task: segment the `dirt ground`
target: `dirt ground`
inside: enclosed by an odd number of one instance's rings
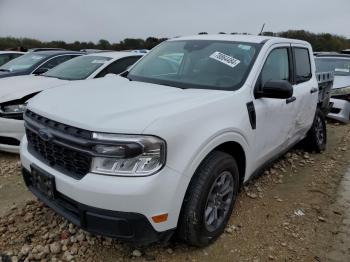
[[[297,149],[285,155],[261,176],[255,179],[243,188],[225,233],[211,246],[201,249],[187,246],[174,240],[166,245],[158,245],[136,249],[126,244],[107,238],[93,236],[75,227],[33,198],[26,189],[20,175],[19,156],[0,153],[0,261],[148,261],[319,261],[350,261],[350,125],[328,124],[328,148],[323,154],[309,154]]]

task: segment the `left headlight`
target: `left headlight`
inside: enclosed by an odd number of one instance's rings
[[[0,106],[0,115],[7,118],[12,118],[12,117],[17,119],[22,116],[26,109],[27,104],[26,103],[24,104],[8,105]]]
[[[102,142],[94,146],[94,151],[97,156],[93,158],[91,169],[91,172],[99,174],[122,176],[146,176],[151,175],[159,171],[164,166],[166,158],[166,145],[165,141],[155,136],[121,135],[97,133],[93,133],[93,139]]]
[[[348,87],[339,88],[333,89],[331,91],[331,96],[346,95],[350,94],[350,86]]]

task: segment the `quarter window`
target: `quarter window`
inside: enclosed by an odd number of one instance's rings
[[[103,77],[107,74],[111,73],[117,75],[125,71],[128,67],[132,65],[138,60],[142,57],[140,56],[135,56],[133,57],[128,57],[120,59],[112,63],[100,72],[96,77],[96,78]]]
[[[290,77],[289,59],[288,50],[287,48],[277,48],[272,51],[269,55],[266,61],[262,70],[261,77],[261,82],[263,86],[267,81],[274,80],[285,80],[289,81]]]
[[[312,76],[311,69],[311,65],[310,60],[309,53],[308,49],[304,48],[293,48],[295,63],[296,71],[295,69],[296,75],[296,84],[301,83],[310,80]]]

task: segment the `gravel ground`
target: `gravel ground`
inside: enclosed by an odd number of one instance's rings
[[[187,246],[174,240],[164,245],[155,245],[145,248],[136,248],[109,238],[94,236],[77,228],[33,198],[31,194],[26,190],[20,175],[20,165],[18,156],[0,153],[0,261],[156,261],[324,261],[350,261],[350,216],[349,175],[342,180],[350,163],[350,125],[328,124],[329,140],[327,151],[322,154],[310,154],[296,149],[285,155],[261,176],[253,180],[243,188],[228,227],[223,235],[212,245],[206,248],[200,249]]]

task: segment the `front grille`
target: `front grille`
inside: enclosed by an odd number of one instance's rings
[[[80,179],[89,172],[92,160],[92,156],[85,151],[91,149],[87,146],[75,145],[77,144],[69,139],[74,136],[76,138],[83,139],[90,138],[93,134],[89,131],[83,130],[53,121],[38,115],[28,110],[25,114],[25,120],[26,132],[28,143],[28,150],[39,159],[53,168],[63,173],[76,179]],[[53,135],[53,139],[43,139],[39,134],[39,130],[42,128],[48,132],[52,131]],[[34,124],[39,124],[38,127]],[[65,144],[69,145],[69,147],[64,145]],[[31,123],[32,120],[35,123]]]
[[[25,115],[25,116],[34,121],[46,127],[51,128],[57,131],[63,132],[73,136],[89,139],[93,138],[92,137],[92,132],[63,124],[49,119],[39,115],[29,110],[26,110]]]

